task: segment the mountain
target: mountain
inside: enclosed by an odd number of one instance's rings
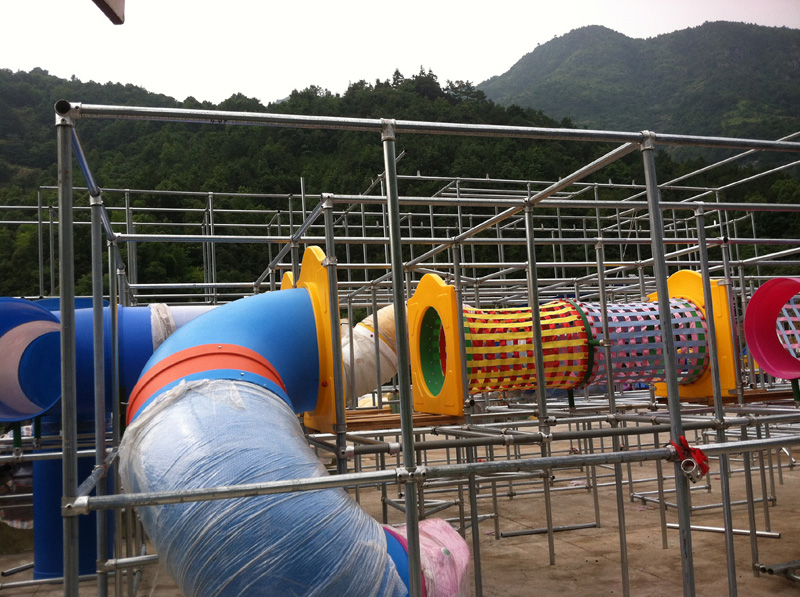
[[[724,136],[778,138],[800,129],[800,30],[726,22],[708,22],[700,26],[646,39],[634,39],[601,26],[579,28],[539,46],[521,59],[503,75],[493,77],[477,86],[489,98],[503,105],[516,105],[537,109],[554,118],[566,117],[579,126],[598,129],[623,130],[650,130],[681,134],[699,134]]]

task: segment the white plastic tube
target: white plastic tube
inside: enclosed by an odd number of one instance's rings
[[[376,332],[373,328],[373,315],[368,316],[352,329],[353,356],[351,361],[350,338],[349,332],[342,332],[342,346],[345,394],[350,398],[350,378],[352,373],[352,395],[357,398],[374,390],[377,384],[376,371],[380,363],[381,383],[388,382],[397,372],[397,360],[395,336],[394,305],[388,305],[377,312],[378,326],[378,349],[376,353],[375,338]]]

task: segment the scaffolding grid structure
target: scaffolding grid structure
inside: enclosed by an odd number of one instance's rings
[[[773,379],[746,358],[740,329],[749,298],[762,282],[799,265],[800,239],[759,237],[756,224],[762,213],[800,212],[800,205],[732,202],[725,199],[727,189],[798,167],[800,146],[791,136],[778,141],[624,132],[90,105],[60,101],[56,105],[59,171],[58,186],[40,187],[37,207],[11,206],[23,219],[4,219],[0,225],[36,226],[39,257],[39,295],[61,297],[62,435],[49,453],[33,452],[27,443],[14,459],[61,458],[63,463],[64,595],[78,595],[77,519],[91,511],[112,512],[115,519],[114,558],[97,563],[97,595],[107,595],[112,572],[116,595],[136,593],[137,570],[158,560],[156,554],[142,555],[143,536],[132,509],[141,506],[346,486],[357,500],[367,488],[381,491],[384,523],[389,506],[403,511],[408,529],[411,595],[421,595],[417,527],[419,519],[455,506],[459,514],[452,522],[465,537],[471,529],[474,595],[482,595],[479,524],[493,518],[496,540],[515,534],[499,529],[498,498],[526,493],[542,495],[548,526],[531,532],[547,535],[551,564],[555,562],[553,532],[598,526],[597,487],[615,486],[619,523],[622,594],[630,595],[623,502],[635,499],[659,504],[663,542],[666,548],[666,510],[677,512],[683,595],[695,594],[692,544],[691,495],[692,486],[670,442],[687,436],[719,464],[721,503],[726,539],[729,594],[737,594],[729,476],[742,473],[746,484],[754,573],[797,573],[797,563],[765,564],[758,559],[757,509],[760,504],[769,529],[769,508],[774,505],[774,475],[793,463],[791,447],[800,443],[800,419],[786,381]],[[405,309],[395,309],[398,373],[386,384],[377,370],[375,389],[366,407],[337,379],[335,429],[308,431],[309,443],[337,464],[331,477],[157,494],[125,494],[117,482],[115,491],[105,496],[103,479],[114,467],[121,434],[118,395],[115,400],[110,434],[105,429],[103,362],[96,362],[94,437],[78,435],[75,410],[75,236],[89,234],[96,354],[103,354],[103,300],[122,305],[221,303],[279,288],[287,271],[297,279],[304,247],[324,246],[332,279],[331,310],[351,324],[387,305],[405,305],[425,274],[436,274],[454,287],[459,305],[478,310],[531,307],[535,378],[545,379],[539,306],[565,297],[597,304],[598,325],[609,338],[609,305],[639,303],[654,294],[667,298],[669,274],[686,269],[701,273],[705,297],[711,297],[710,279],[721,279],[728,290],[738,375],[735,392],[722,395],[713,314],[707,314],[708,360],[714,391],[704,404],[686,404],[677,385],[682,369],[671,334],[663,335],[663,397],[657,397],[653,386],[615,384],[560,396],[541,387],[515,393],[463,390],[463,420],[430,425],[414,422],[408,325]],[[372,132],[385,151],[373,184],[361,194],[308,193],[301,179],[298,194],[250,194],[101,188],[95,181],[77,135],[80,120],[95,118],[253,125]],[[397,174],[396,138],[405,134],[469,135],[612,145],[617,147],[555,182]],[[722,187],[692,186],[691,175],[659,183],[655,149],[680,146],[738,151],[702,171],[766,151],[785,158],[785,163]],[[138,252],[144,243],[179,243],[197,245],[203,264],[203,282],[140,282]],[[552,520],[553,493],[571,489],[552,484],[553,471],[574,471],[594,500],[595,521],[558,528]],[[220,282],[219,255],[244,244],[263,246],[263,271],[256,279]],[[638,151],[644,166],[644,183],[584,182],[613,162]],[[374,429],[349,429],[344,416],[385,407],[400,413],[390,425]],[[77,458],[91,448],[97,466],[89,479],[78,478]],[[161,232],[169,225],[142,217],[154,212],[183,215],[173,234]],[[655,462],[656,478],[634,480],[629,469],[634,462]],[[98,523],[97,552],[108,552],[107,523]],[[669,301],[658,301],[653,318],[672,322]],[[237,207],[239,198],[262,200],[276,207],[255,209]],[[331,347],[335,363],[343,359],[337,326]],[[73,157],[82,171],[85,187],[73,184]],[[478,500],[491,500],[493,514],[479,514]],[[188,197],[205,202],[203,208],[187,208],[181,201]],[[614,362],[610,345],[598,347],[606,363]],[[431,193],[415,196],[404,191],[425,186]],[[158,197],[160,208],[146,205]]]

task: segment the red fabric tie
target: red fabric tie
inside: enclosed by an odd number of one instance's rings
[[[681,461],[684,461],[691,458],[697,465],[700,471],[702,476],[706,475],[709,471],[708,458],[701,449],[690,447],[685,437],[686,436],[681,436],[679,442],[670,441],[670,443],[676,450]]]

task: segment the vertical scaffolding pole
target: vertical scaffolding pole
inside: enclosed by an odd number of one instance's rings
[[[95,467],[105,468],[105,435],[106,431],[105,392],[103,287],[103,251],[102,212],[103,206],[102,195],[98,192],[90,196],[91,222],[91,261],[93,308],[93,362],[95,422],[94,426],[95,438]],[[98,561],[104,561],[108,553],[108,534],[107,530],[108,512],[97,512],[96,525],[96,544]],[[97,575],[97,597],[104,597],[108,592],[108,573],[98,568]],[[98,480],[95,489],[98,496],[106,494],[106,477],[104,473]]]
[[[211,294],[212,292],[212,304],[216,305],[218,298],[216,262],[216,244],[213,240],[208,243],[209,249],[210,281],[212,285]],[[215,233],[214,206],[214,194],[209,191],[208,198],[209,230],[209,236],[213,237]],[[280,235],[280,227],[279,232]]]
[[[744,407],[744,383],[741,376],[742,368],[741,356],[743,347],[740,334],[739,325],[740,319],[737,315],[736,300],[733,283],[730,250],[727,231],[726,212],[722,211],[719,214],[719,232],[722,239],[721,250],[725,284],[728,290],[728,307],[731,313],[730,326],[734,348],[733,353],[734,369],[737,373],[737,403],[739,407]],[[757,529],[751,465],[751,451],[744,451],[742,455],[745,480],[745,491],[748,515],[749,531],[753,576],[760,577],[758,548]],[[741,441],[747,440],[747,428],[743,426],[740,431]],[[715,192],[715,202],[720,203],[719,192]]]
[[[641,149],[644,164],[646,191],[650,217],[652,253],[662,333],[664,368],[670,424],[671,440],[677,442],[683,434],[681,418],[675,347],[667,281],[668,271],[665,260],[663,216],[660,205],[660,191],[658,187],[654,155],[655,135],[648,131],[644,131]],[[674,462],[674,473],[676,488],[676,504],[678,512],[681,560],[683,576],[683,592],[686,597],[695,595],[695,585],[693,564],[689,492],[688,481],[681,469],[680,462]]]
[[[56,290],[55,275],[56,269],[55,246],[55,230],[53,212],[54,211],[52,206],[48,206],[49,224],[48,228],[49,236],[49,253],[50,275],[50,296],[52,297],[56,295]]]
[[[528,301],[531,309],[536,377],[536,391],[538,406],[538,429],[544,439],[550,436],[546,400],[546,382],[542,342],[541,319],[539,309],[539,295],[533,214],[534,204],[526,203],[524,212],[528,261]],[[545,503],[549,557],[549,565],[555,565],[554,533],[552,515],[550,484],[550,470],[545,470],[543,476],[543,492]],[[547,441],[542,441],[541,448],[542,457],[549,457],[549,445]]]
[[[37,192],[37,231],[38,253],[39,281],[39,297],[44,297],[44,253],[43,230],[43,206],[42,191],[40,188]]]
[[[331,335],[331,345],[333,364],[335,416],[336,420],[335,426],[337,453],[337,472],[342,474],[347,472],[347,459],[345,455],[346,443],[346,415],[344,387],[342,371],[342,360],[341,329],[339,319],[337,260],[335,254],[335,246],[333,216],[333,202],[330,196],[322,196],[326,245],[326,257],[323,264],[328,270],[328,277],[330,301]]]
[[[115,448],[119,446],[121,431],[120,427],[119,364],[118,317],[118,276],[114,273],[123,266],[116,242],[109,245],[108,258],[109,284],[111,368],[111,399],[112,411],[111,415],[112,445]],[[113,547],[113,553],[115,557],[122,557],[122,510],[118,508],[113,511],[114,528]],[[122,493],[121,481],[118,474],[118,467],[112,463],[113,477],[113,490],[115,494]],[[114,596],[122,596],[122,573],[114,575]],[[121,261],[115,260],[118,255]]]
[[[596,246],[596,254],[599,296],[601,305],[603,337],[605,341],[603,348],[607,365],[607,391],[612,428],[617,428],[620,422],[613,416],[617,414],[613,372],[613,363],[611,347],[608,341],[610,337],[606,289],[605,268],[605,251],[603,242],[601,237]],[[630,586],[625,513],[623,491],[622,464],[614,463],[614,471],[615,487],[619,534],[623,593],[626,597],[630,595]],[[611,435],[612,451],[617,452],[621,450],[619,435]]]
[[[482,574],[480,554],[480,540],[479,517],[477,499],[477,486],[475,474],[470,474],[468,480],[472,542],[472,547],[474,567],[475,593],[476,597],[482,597]],[[461,277],[461,261],[459,244],[451,247],[455,291],[456,297],[457,313],[463,313],[463,291]],[[465,345],[464,316],[458,318],[459,336],[459,359],[461,364],[462,384],[462,400],[468,396],[468,379],[466,362],[467,362]],[[466,447],[465,452],[467,462],[476,462],[474,447]]]
[[[134,284],[138,283],[137,245],[136,241],[131,241],[126,244],[128,261],[127,268],[130,275],[130,283]],[[126,229],[126,234],[134,234],[136,230],[131,207],[130,191],[126,188],[125,193],[125,207]]]
[[[724,413],[718,357],[718,351],[714,310],[706,242],[704,210],[702,206],[696,211],[697,233],[704,297],[706,312],[705,316],[709,342],[709,354],[711,371],[715,418],[721,423],[724,419]],[[720,454],[719,458],[723,521],[725,540],[728,583],[730,597],[736,597],[738,593],[736,577],[736,570],[730,490],[730,468],[727,454]],[[721,426],[716,429],[716,437],[718,444],[726,441],[725,429]]]
[[[373,335],[375,354],[380,356],[380,334],[378,333],[379,327],[377,293],[376,285],[372,283],[371,288],[372,320],[374,333]],[[375,405],[381,410],[383,407],[383,389],[382,376],[379,356],[376,360],[376,383],[377,393]]]
[[[64,499],[71,499],[77,496],[78,483],[77,458],[77,422],[76,391],[74,255],[72,188],[72,142],[73,122],[65,115],[70,106],[57,102],[55,110],[64,112],[56,116],[58,151],[59,247],[59,283],[61,326],[60,342],[61,356],[61,386],[63,471],[62,482],[62,494]],[[79,561],[78,556],[78,517],[63,517],[64,596],[78,596]]]
[[[416,468],[416,457],[414,447],[413,422],[413,405],[411,391],[410,366],[410,353],[408,335],[407,315],[405,306],[404,277],[399,201],[395,155],[395,124],[393,120],[382,119],[382,137],[386,183],[387,209],[391,258],[392,290],[395,310],[396,341],[398,364],[398,387],[402,436],[403,465],[411,472]],[[422,597],[419,545],[418,514],[416,481],[409,477],[405,493],[405,502],[409,564],[410,593],[411,597]]]

